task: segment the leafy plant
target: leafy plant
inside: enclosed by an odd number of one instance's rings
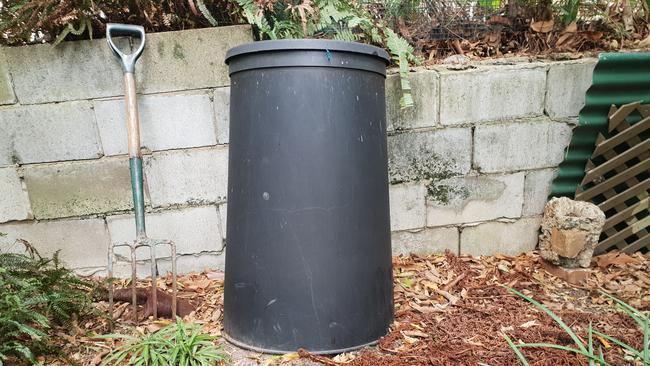
[[[577,19],[580,6],[581,2],[580,0],[565,0],[560,9],[560,18],[564,25],[567,26]]]
[[[617,307],[628,315],[640,326],[643,332],[643,347],[640,351],[622,341],[603,333],[593,329],[590,322],[587,331],[587,346],[579,337],[560,317],[547,307],[532,298],[527,296],[520,292],[511,288],[506,288],[511,292],[523,298],[534,305],[552,318],[566,333],[575,342],[576,348],[548,343],[523,343],[515,344],[507,335],[503,334],[506,341],[510,347],[524,366],[529,365],[528,361],[521,352],[520,348],[529,347],[542,347],[558,349],[575,353],[584,357],[588,360],[590,366],[600,365],[605,366],[611,365],[605,361],[602,349],[595,350],[593,339],[595,335],[615,344],[622,348],[633,357],[642,361],[644,366],[650,366],[650,353],[649,349],[650,333],[650,317],[642,312],[622,301],[605,292],[601,291],[602,294],[611,299],[617,304]]]
[[[172,365],[191,366],[205,366],[217,363],[225,364],[230,361],[229,354],[223,350],[222,345],[216,346],[213,341],[216,337],[201,333],[201,328],[195,324],[184,324],[181,319],[177,318],[176,323],[172,323],[153,333],[147,335],[139,334],[134,336],[130,335],[112,334],[102,336],[98,338],[124,340],[124,344],[114,350],[103,360],[102,365],[120,365],[123,361],[127,361],[129,365],[164,366]]]
[[[395,21],[410,19],[414,18],[417,14],[422,12],[422,0],[384,0],[378,3],[382,5],[384,12],[384,16],[390,24],[392,26],[396,26]]]
[[[198,28],[217,25],[219,21],[226,24],[238,23],[241,19],[237,5],[232,0],[204,0],[170,1],[142,0],[135,1],[125,0],[107,0],[103,1],[87,0],[8,0],[0,2],[0,43],[12,45],[18,44],[51,42],[55,45],[66,39],[85,39],[103,35],[106,23],[110,22],[138,24],[144,26],[147,32]]]
[[[78,278],[72,272],[61,265],[57,251],[52,258],[41,257],[35,249],[26,242],[30,255],[8,253],[0,253],[0,366],[9,360],[21,359],[36,365],[36,355],[55,351],[48,332],[52,327],[72,324],[75,319],[94,313],[90,292],[94,287],[91,283]]]
[[[395,62],[399,65],[402,84],[402,97],[399,102],[402,108],[412,107],[413,103],[408,78],[408,71],[409,63],[418,63],[419,59],[415,57],[413,47],[389,27],[384,20],[374,18],[365,7],[355,2],[343,0],[303,0],[297,3],[289,1],[268,0],[263,2],[259,0],[236,0],[243,10],[244,17],[256,30],[258,39],[315,38],[328,38],[347,41],[359,41],[386,46]]]

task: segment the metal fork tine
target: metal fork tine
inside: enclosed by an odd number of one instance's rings
[[[151,294],[153,306],[152,314],[155,321],[157,318],[157,304],[158,306],[157,299],[157,264],[155,252],[155,248],[156,244],[150,241],[148,244],[150,248],[151,264],[151,269],[152,285]]]
[[[133,311],[133,317],[134,323],[138,323],[137,308],[137,272],[136,251],[137,247],[135,242],[130,248],[131,250],[131,273],[132,271],[131,280],[132,303]]]
[[[169,245],[171,250],[172,272],[172,317],[174,320],[178,312],[177,307],[178,282],[177,281],[177,255],[176,246],[174,242],[170,240],[158,240],[146,238],[136,240],[132,243],[115,244],[109,243],[108,262],[107,268],[109,283],[109,308],[111,323],[111,331],[115,319],[113,319],[114,301],[114,285],[112,281],[114,274],[115,251],[117,247],[128,246],[130,250],[131,278],[131,296],[134,322],[138,324],[137,303],[137,249],[144,247],[149,247],[151,258],[151,301],[153,305],[152,313],[153,319],[157,319],[158,315],[157,282],[158,282],[157,267],[156,246],[161,245]]]
[[[172,261],[172,319],[175,320],[177,313],[177,277],[176,248],[175,243],[170,241],[169,245],[170,245],[171,249]]]

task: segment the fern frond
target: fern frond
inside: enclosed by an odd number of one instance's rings
[[[80,35],[84,33],[86,29],[89,22],[84,18],[80,19],[78,29],[72,23],[68,23],[64,30],[59,33],[56,38],[51,47],[55,47],[59,44],[70,34],[76,35]]]
[[[196,0],[197,2],[197,6],[202,15],[207,19],[210,24],[214,27],[218,26],[218,22],[216,20],[212,15],[205,4],[203,0]]]
[[[339,40],[353,42],[358,40],[358,36],[353,33],[350,29],[347,28],[337,29],[335,36],[334,34],[334,39]]]

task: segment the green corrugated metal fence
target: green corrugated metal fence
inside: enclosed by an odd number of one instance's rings
[[[608,128],[608,113],[611,105],[620,105],[638,101],[645,103],[650,103],[650,53],[604,53],[599,56],[599,61],[594,69],[593,82],[586,95],[586,103],[579,116],[579,125],[574,131],[572,140],[566,154],[564,162],[560,165],[558,175],[552,186],[551,196],[567,196],[573,198],[577,187],[583,179],[585,172],[585,165],[594,150],[595,142],[599,132],[606,135]],[[630,119],[630,123],[637,122]]]

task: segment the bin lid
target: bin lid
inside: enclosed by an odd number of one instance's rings
[[[383,49],[375,46],[361,43],[335,40],[313,39],[287,39],[285,40],[277,40],[259,41],[245,44],[234,47],[227,51],[225,63],[229,63],[234,57],[246,54],[277,51],[323,50],[321,51],[346,52],[380,57],[388,65],[390,62],[389,54]]]

